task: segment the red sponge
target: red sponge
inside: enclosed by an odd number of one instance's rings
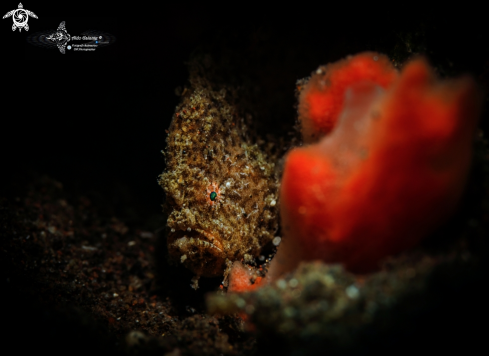
[[[252,284],[253,276],[252,271],[245,266],[239,261],[235,261],[232,266],[230,272],[229,279],[228,292],[244,292],[253,290],[260,286],[262,281],[262,277],[257,277]]]
[[[382,88],[388,88],[397,77],[397,71],[391,64],[386,56],[371,52],[365,52],[319,68],[302,90],[300,95],[299,106],[299,119],[301,123],[303,138],[304,142],[309,143],[315,142],[333,129],[343,109],[346,90],[353,84],[362,82],[375,84]]]
[[[420,58],[408,63],[398,78],[393,69],[384,69],[388,59],[379,55],[377,61],[372,60],[372,54],[362,54],[327,67],[331,72],[311,79],[311,88],[304,91],[300,98],[304,124],[323,135],[331,131],[316,144],[292,150],[287,156],[282,180],[280,205],[282,230],[282,242],[269,270],[269,277],[273,280],[284,272],[292,270],[300,261],[320,259],[327,262],[342,263],[351,271],[362,273],[376,270],[381,259],[415,246],[453,213],[463,192],[471,161],[472,140],[481,108],[480,96],[472,79],[468,77],[450,81],[438,81],[425,60]],[[315,88],[319,77],[329,81],[322,91]]]

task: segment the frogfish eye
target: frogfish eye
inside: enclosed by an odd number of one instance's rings
[[[216,197],[217,197],[217,193],[213,191],[212,193],[211,191],[210,197],[211,201],[215,201]]]

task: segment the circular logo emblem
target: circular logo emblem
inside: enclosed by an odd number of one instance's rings
[[[13,18],[14,24],[18,27],[24,27],[28,20],[28,15],[24,9],[19,9],[15,10],[12,16]]]

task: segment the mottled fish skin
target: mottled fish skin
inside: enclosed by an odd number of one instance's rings
[[[249,137],[244,120],[233,104],[233,92],[227,89],[213,90],[206,79],[193,74],[190,78],[190,86],[184,89],[169,129],[165,154],[166,170],[158,179],[166,194],[165,210],[168,215],[167,226],[167,241],[170,260],[182,264],[199,276],[222,276],[227,266],[237,260],[250,261],[259,254],[263,246],[271,241],[278,228],[278,194],[279,182],[275,167],[276,157],[261,150]]]

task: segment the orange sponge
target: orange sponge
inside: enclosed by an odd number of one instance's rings
[[[391,64],[386,56],[371,52],[365,52],[319,68],[302,90],[299,99],[299,118],[301,122],[302,132],[304,142],[309,143],[315,142],[333,129],[343,109],[345,97],[345,91],[353,84],[362,82],[375,84],[382,88],[388,88],[397,77],[397,71]]]
[[[481,98],[472,79],[467,77],[449,81],[438,81],[425,60],[418,58],[407,64],[399,77],[390,69],[386,69],[381,76],[376,76],[373,62],[362,54],[329,67],[345,70],[354,63],[360,63],[357,75],[329,75],[328,90],[321,91],[311,87],[300,96],[303,118],[302,122],[323,135],[331,131],[316,144],[292,150],[287,156],[281,186],[281,206],[282,242],[270,266],[268,278],[273,280],[283,273],[292,270],[300,261],[320,259],[331,263],[343,263],[350,271],[362,273],[375,270],[382,258],[412,248],[452,214],[463,192],[471,161],[472,140],[481,108]],[[377,63],[386,59],[379,55]],[[311,85],[320,79],[312,78]]]
[[[262,281],[262,277],[257,277],[252,284],[252,280],[254,279],[252,271],[245,267],[240,261],[235,261],[232,266],[230,272],[229,279],[228,292],[244,292],[253,290],[260,286]]]

